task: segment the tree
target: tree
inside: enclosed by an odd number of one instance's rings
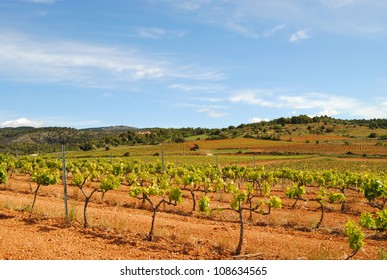
[[[82,144],[78,147],[83,151],[90,151],[94,149],[93,144],[90,142],[88,142],[86,143]]]

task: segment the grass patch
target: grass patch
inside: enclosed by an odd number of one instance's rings
[[[334,259],[332,255],[331,254],[328,249],[321,245],[320,245],[317,250],[314,250],[308,253],[307,258],[310,260],[332,260]]]
[[[379,258],[382,260],[387,260],[387,251],[384,247],[380,249],[379,252]]]

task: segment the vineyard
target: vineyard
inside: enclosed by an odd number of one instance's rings
[[[270,155],[249,153],[257,147],[256,140],[244,139],[238,142],[234,140],[200,142],[200,151],[192,152],[190,147],[198,142],[152,146],[145,152],[139,147],[133,147],[125,157],[116,156],[123,150],[100,151],[100,157],[80,156],[69,152],[64,159],[56,153],[44,157],[0,155],[0,259],[351,259],[385,259],[387,252],[387,209],[386,162],[384,158],[330,158],[316,154]],[[272,149],[310,145],[322,147],[321,150],[337,151],[330,145],[293,143],[270,141],[258,145]],[[361,146],[359,153],[374,153]]]

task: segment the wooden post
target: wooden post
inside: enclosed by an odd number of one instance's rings
[[[219,178],[220,174],[220,171],[218,157],[218,153],[216,153],[216,165],[218,176]],[[219,189],[219,201],[223,201],[222,196],[222,189]]]
[[[165,170],[165,166],[164,163],[165,165],[164,158],[164,151],[163,149],[161,153],[162,161],[162,173],[163,175]]]
[[[68,209],[68,205],[67,188],[67,181],[66,183],[67,177],[66,167],[65,156],[65,147],[66,146],[62,145],[62,159],[63,173],[63,177],[64,195],[65,213],[66,224],[67,223],[69,222]]]
[[[165,168],[164,155],[164,151],[163,149],[161,153],[162,161],[162,173],[164,176]],[[163,207],[164,211],[166,207],[166,203],[164,198],[163,200]],[[155,216],[156,214],[156,210],[153,211],[155,211],[154,214]],[[154,222],[153,220],[152,223]],[[152,226],[153,228],[153,225]]]

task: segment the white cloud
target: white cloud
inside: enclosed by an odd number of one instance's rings
[[[387,118],[387,101],[386,101],[375,104],[370,104],[372,105],[366,104],[362,104],[349,113],[351,116],[356,117],[360,116],[360,117],[369,119],[376,118]]]
[[[166,79],[213,80],[223,79],[223,72],[205,69],[201,66],[179,64],[173,61],[169,61],[160,55],[144,54],[136,50],[78,42],[64,41],[45,41],[13,33],[5,33],[0,31],[0,73],[3,79],[32,82],[37,83],[68,82],[84,86],[95,87],[115,87],[119,84],[145,79],[155,80]]]
[[[270,108],[287,109],[301,113],[306,113],[310,115],[327,115],[331,116],[340,115],[347,115],[357,118],[364,118],[368,119],[375,118],[387,118],[387,100],[375,101],[369,100],[368,104],[351,97],[332,95],[332,94],[317,92],[311,92],[300,94],[289,93],[285,95],[281,93],[271,94],[264,94],[265,90],[257,89],[259,90],[252,90],[238,91],[231,96],[228,100],[234,103],[245,103],[258,106]]]
[[[311,92],[298,95],[280,96],[277,98],[278,104],[277,106],[294,109],[316,109],[325,112],[333,112],[336,114],[342,113],[343,111],[347,111],[348,108],[353,108],[357,106],[359,102],[355,99],[350,97],[337,96],[325,93],[315,92]]]
[[[224,87],[220,85],[208,85],[204,84],[200,85],[194,85],[184,84],[178,83],[180,84],[173,84],[169,85],[169,88],[174,89],[176,89],[189,92],[195,92],[199,91],[206,92],[218,92],[224,90]]]
[[[196,100],[202,101],[206,101],[214,103],[220,102],[225,100],[221,98],[220,98],[202,97],[204,98],[193,98]]]
[[[240,102],[267,107],[273,107],[274,105],[272,102],[257,96],[265,96],[263,97],[269,96],[273,93],[270,92],[265,90],[242,90],[244,91],[239,91],[229,98],[230,101],[236,103]]]
[[[225,78],[223,73],[219,71],[215,70],[213,71],[211,70],[207,71],[200,66],[190,65],[186,66],[182,66],[178,68],[172,69],[171,70],[173,74],[172,78],[179,78],[188,79],[194,81],[213,81],[224,80]],[[173,65],[170,66],[173,67]]]
[[[37,121],[33,121],[23,117],[15,120],[11,120],[3,122],[0,125],[0,127],[18,127],[25,126],[38,127],[42,126],[42,122]]]
[[[158,39],[164,36],[165,36],[166,32],[164,29],[160,28],[148,28],[143,27],[139,28],[136,28],[136,32],[139,37],[145,38]]]
[[[258,123],[264,121],[268,122],[269,120],[268,118],[264,118],[264,119],[256,117],[254,117],[250,119],[249,118],[248,122],[253,123]]]
[[[142,38],[149,39],[157,39],[175,37],[183,37],[187,34],[185,32],[172,30],[168,30],[161,28],[153,27],[155,28],[147,27],[139,27],[134,29],[137,35],[138,36]]]
[[[208,116],[212,118],[222,118],[228,116],[228,113],[224,112],[221,112],[221,110],[227,108],[227,107],[220,105],[204,105],[192,103],[178,103],[180,104],[176,104],[176,106],[183,107],[193,108],[197,108],[197,112],[206,114]]]
[[[227,116],[228,114],[226,113],[217,111],[212,109],[207,108],[203,108],[198,110],[199,113],[203,113],[208,114],[206,115],[212,118],[222,118]]]
[[[324,115],[329,116],[334,116],[339,114],[340,112],[336,110],[332,110],[326,109],[322,111],[321,111],[316,114],[316,116],[320,116]]]
[[[311,37],[308,30],[306,29],[302,29],[304,30],[299,30],[294,33],[290,36],[289,41],[290,42],[292,43],[297,42],[301,40],[305,40]]]

